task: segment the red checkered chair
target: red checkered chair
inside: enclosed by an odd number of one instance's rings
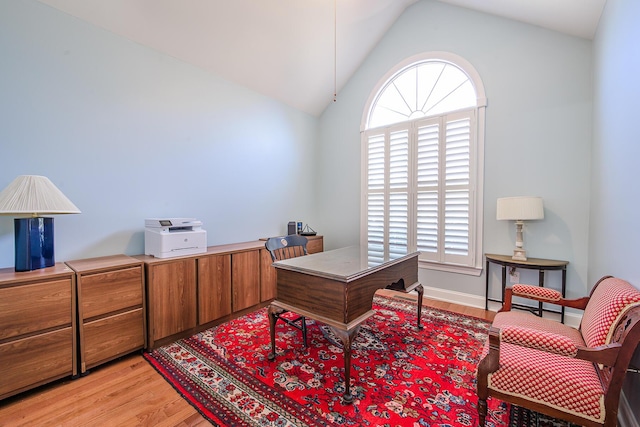
[[[484,426],[487,410],[487,399],[491,396],[519,406],[585,426],[616,426],[619,398],[626,371],[640,339],[640,291],[626,281],[608,276],[602,278],[593,288],[589,297],[573,300],[564,299],[559,292],[547,288],[518,284],[506,290],[504,304],[494,319],[477,373],[478,410],[480,426]],[[576,329],[556,321],[536,316],[528,312],[511,311],[512,295],[584,310],[580,328]]]

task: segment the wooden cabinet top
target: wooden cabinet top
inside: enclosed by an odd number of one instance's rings
[[[14,267],[4,268],[0,269],[0,285],[6,285],[15,284],[38,281],[41,280],[50,280],[60,278],[71,277],[75,274],[68,266],[61,262],[50,267],[24,272],[16,272]]]
[[[170,262],[181,259],[190,259],[213,255],[232,254],[232,253],[263,249],[265,245],[264,241],[256,240],[258,241],[253,241],[221,245],[211,246],[208,247],[206,252],[181,256],[166,258],[158,258],[148,255],[136,255],[133,257],[147,264],[155,264],[159,263]]]
[[[323,235],[319,235],[317,234],[315,235],[303,235],[303,237],[305,237],[309,240],[315,240],[323,238]],[[262,241],[265,241],[269,238],[263,237],[259,239]],[[275,236],[273,237],[277,237],[279,236]]]
[[[67,261],[66,264],[77,273],[89,273],[115,269],[116,268],[124,268],[136,266],[143,263],[138,259],[123,255],[112,255],[114,256],[109,256],[86,259]]]

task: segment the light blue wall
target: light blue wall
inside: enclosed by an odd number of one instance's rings
[[[318,119],[159,53],[102,30],[32,0],[0,1],[0,190],[20,174],[47,175],[83,212],[79,215],[55,216],[56,261],[120,253],[135,254],[144,253],[144,219],[148,217],[195,217],[203,221],[210,245],[246,241],[285,232],[288,219],[313,223],[313,154],[318,132]],[[14,266],[13,217],[0,216],[0,267]]]
[[[476,68],[484,82],[488,103],[486,118],[484,251],[488,253],[511,253],[515,239],[514,223],[495,220],[496,198],[504,196],[527,195],[542,196],[545,204],[545,220],[526,224],[525,245],[531,257],[570,260],[568,275],[568,296],[583,296],[587,289],[589,181],[592,99],[591,42],[540,28],[428,0],[423,0],[408,8],[384,37],[321,118],[321,134],[319,150],[319,173],[323,178],[319,187],[320,228],[332,231],[329,248],[358,243],[360,226],[360,126],[365,104],[372,90],[389,69],[406,58],[426,51],[448,51],[464,57]],[[420,280],[425,285],[484,297],[484,278],[457,274],[421,271]]]
[[[640,16],[640,2],[633,0],[617,0],[607,2],[594,43],[594,127],[592,173],[589,273],[589,280],[593,281],[606,274],[615,275],[628,280],[640,288],[640,230],[638,223],[640,204],[640,171],[638,164],[640,157],[640,134],[638,124],[638,112],[640,108],[640,28],[637,23]]]
[[[637,23],[640,18],[640,3],[636,0],[608,0],[594,42],[594,132],[592,156],[590,242],[588,278],[592,282],[604,275],[613,275],[626,279],[640,289],[640,269],[639,254],[640,230],[637,221],[640,204],[640,169],[637,164],[640,157],[640,140],[638,128],[638,111],[640,107],[640,30]],[[632,413],[635,418],[629,425],[638,425],[640,421],[640,375],[628,373],[623,388],[626,413]],[[640,366],[640,346],[635,353],[632,365],[636,367]]]

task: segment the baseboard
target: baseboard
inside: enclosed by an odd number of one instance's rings
[[[424,286],[424,296],[435,300],[459,304],[481,309],[485,309],[485,298],[481,296],[463,293],[440,288]],[[565,321],[564,323],[575,328],[579,327],[582,316],[574,313],[565,313]],[[501,306],[501,304],[496,302],[489,302],[488,310],[497,311]],[[552,313],[545,313],[543,317],[548,317],[555,320],[560,320],[560,315]]]
[[[619,406],[618,413],[618,425],[621,427],[640,427],[639,421],[634,414],[634,412],[629,403],[624,392],[622,392],[620,396]]]

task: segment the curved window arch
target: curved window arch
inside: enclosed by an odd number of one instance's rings
[[[362,138],[363,190],[361,244],[368,246],[370,257],[401,256],[409,252],[420,251],[421,266],[479,274],[481,268],[482,194],[485,95],[481,80],[472,65],[459,56],[445,52],[432,52],[408,58],[389,71],[374,88],[365,107],[361,124]]]

